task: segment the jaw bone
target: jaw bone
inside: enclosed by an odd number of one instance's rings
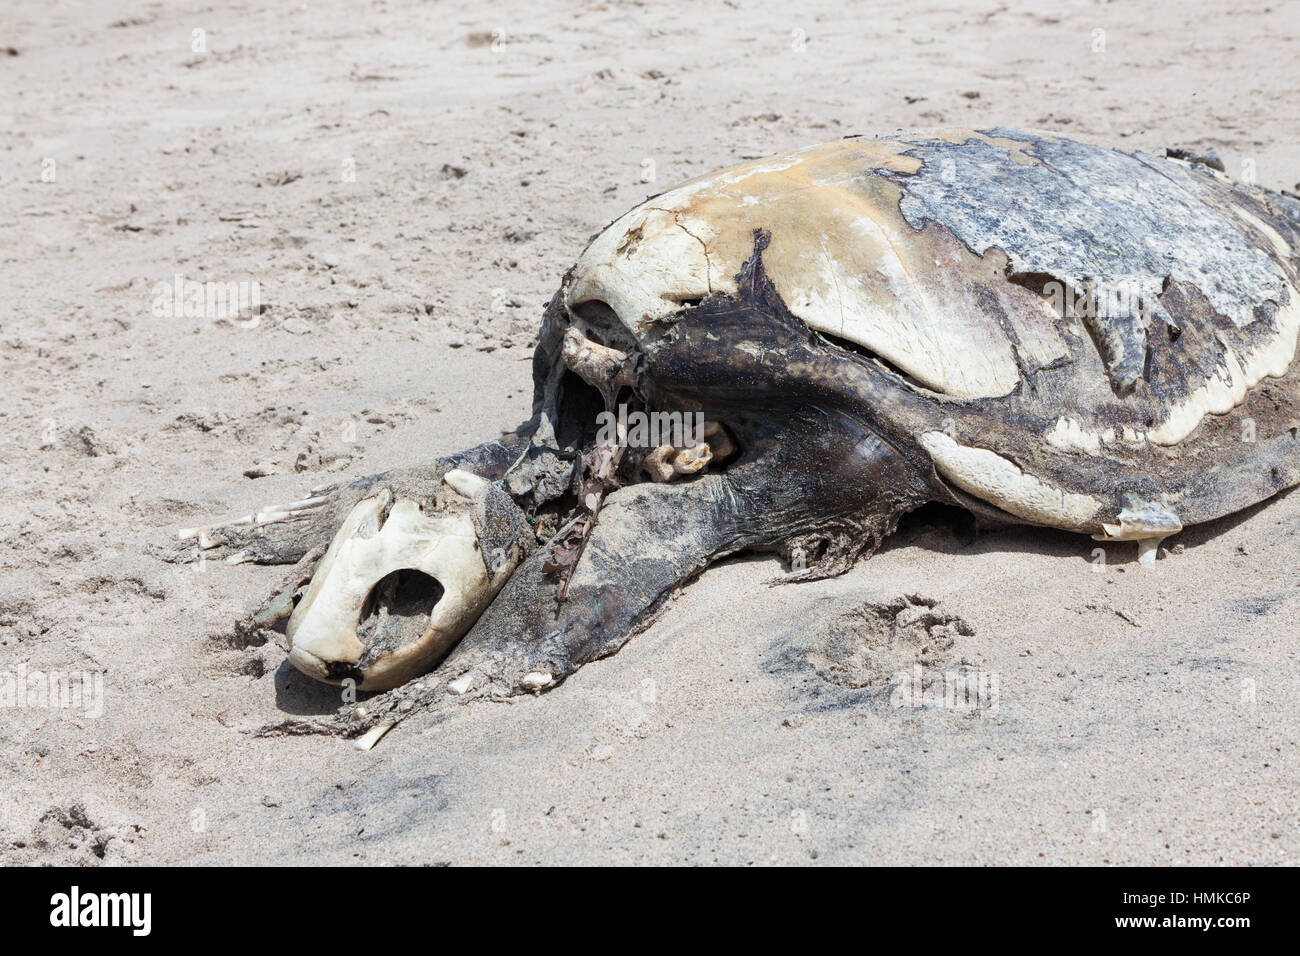
[[[351,676],[366,690],[389,689],[427,670],[469,629],[516,566],[522,554],[522,529],[511,501],[481,477],[454,469],[443,478],[454,492],[429,515],[412,499],[393,500],[388,489],[355,505],[331,543],[288,622],[286,633],[292,643],[290,661],[302,672],[332,683]],[[489,550],[487,542],[502,542]]]

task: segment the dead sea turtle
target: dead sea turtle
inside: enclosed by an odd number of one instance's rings
[[[316,678],[382,691],[438,668],[430,679],[372,700],[352,714],[355,729],[449,693],[507,694],[551,688],[583,663],[617,650],[679,586],[720,557],[747,549],[776,550],[793,563],[792,581],[838,574],[875,549],[903,514],[929,501],[956,505],[993,520],[1066,529],[1104,540],[1135,540],[1146,564],[1163,537],[1261,501],[1300,480],[1297,337],[1300,326],[1300,201],[1226,177],[1207,163],[1101,147],[1050,134],[988,129],[844,140],[726,169],[646,200],[593,238],[546,309],[535,354],[533,416],[513,434],[416,468],[374,475],[232,523],[181,532],[237,560],[297,564],[289,582],[240,626],[255,633],[284,622],[294,665]]]

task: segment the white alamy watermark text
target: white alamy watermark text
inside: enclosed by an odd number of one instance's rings
[[[656,448],[667,445],[679,448],[693,446],[705,441],[705,421],[703,412],[628,411],[626,405],[619,405],[616,412],[604,411],[597,414],[597,444],[623,444],[632,448]]]
[[[79,711],[86,718],[100,718],[104,712],[103,673],[90,671],[30,670],[23,662],[12,669],[0,670],[0,708],[41,708]]]
[[[248,327],[254,327],[260,323],[263,309],[260,283],[254,279],[242,279],[231,281],[201,281],[189,279],[177,272],[170,282],[163,281],[156,283],[153,289],[152,314],[160,318],[198,318],[210,320],[226,320]]]

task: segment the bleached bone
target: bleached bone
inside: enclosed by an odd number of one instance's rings
[[[519,561],[518,549],[512,551],[490,576],[478,540],[473,514],[477,499],[489,486],[484,479],[465,471],[450,471],[444,480],[458,493],[433,514],[425,514],[414,500],[394,498],[386,489],[354,506],[322,558],[300,602],[289,617],[286,633],[292,644],[290,659],[303,672],[320,679],[337,680],[353,665],[359,665],[364,689],[386,689],[424,672],[464,634],[490,602]],[[400,570],[417,570],[436,580],[444,589],[418,638],[403,645],[369,654],[357,631],[374,589],[389,575]]]
[[[204,548],[212,547],[219,543],[204,538],[204,533],[221,528],[239,526],[259,526],[308,515],[316,512],[329,500],[327,496],[315,496],[279,505],[269,505],[253,513],[235,519],[207,525],[178,529],[178,540],[187,540],[193,538],[200,538],[199,547]]]
[[[449,692],[458,696],[465,694],[471,688],[473,681],[473,673],[467,673],[449,683],[448,688]]]
[[[386,721],[372,727],[354,742],[354,748],[363,751],[369,751],[396,725],[396,721]]]
[[[542,690],[550,686],[554,682],[554,678],[550,673],[542,671],[533,671],[524,675],[520,680],[520,686],[527,690],[535,692]]]
[[[1139,566],[1145,568],[1154,568],[1160,545],[1164,539],[1160,538],[1151,538],[1137,540]]]
[[[484,492],[488,484],[484,478],[462,469],[451,469],[444,476],[444,481],[461,496],[472,501],[478,493]]]
[[[1103,535],[1093,535],[1094,540],[1118,541],[1123,540],[1136,541],[1138,548],[1138,563],[1141,568],[1151,568],[1155,566],[1159,548],[1165,538],[1182,530],[1182,520],[1169,506],[1167,500],[1150,501],[1129,493],[1124,508],[1119,512],[1116,523],[1102,523]]]
[[[702,442],[691,447],[679,449],[671,445],[660,445],[646,456],[643,467],[655,482],[667,482],[683,475],[695,474],[704,469],[714,457],[709,444]]]
[[[682,475],[695,474],[702,470],[709,464],[713,457],[711,449],[707,443],[702,442],[696,445],[679,450],[673,460],[673,468],[675,473]]]
[[[564,335],[562,355],[566,366],[591,386],[599,390],[605,398],[607,405],[612,405],[614,396],[621,387],[635,385],[635,361],[626,353],[591,341],[575,328],[569,326]]]
[[[662,445],[651,451],[646,457],[643,463],[643,468],[655,482],[664,482],[670,480],[673,476],[672,459],[676,453],[676,449],[670,445]]]

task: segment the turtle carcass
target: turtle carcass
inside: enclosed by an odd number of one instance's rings
[[[242,625],[259,630],[284,621],[294,664],[317,678],[383,690],[437,668],[426,695],[542,691],[645,627],[668,595],[710,563],[741,550],[776,550],[795,564],[792,580],[840,573],[871,552],[905,512],[931,501],[961,506],[989,519],[1064,529],[1107,541],[1136,541],[1145,564],[1164,537],[1263,500],[1300,480],[1295,350],[1300,321],[1300,201],[1231,179],[1204,163],[1098,146],[1052,134],[988,128],[839,141],[726,169],[651,198],[616,220],[590,241],[545,311],[535,352],[532,416],[513,434],[419,467],[370,476],[238,523],[188,530],[202,545],[258,562],[297,564],[287,583]]]

